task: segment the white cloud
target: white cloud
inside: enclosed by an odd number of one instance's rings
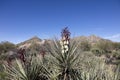
[[[120,33],[118,34],[117,34],[110,36],[104,38],[109,39],[113,41],[120,42]]]

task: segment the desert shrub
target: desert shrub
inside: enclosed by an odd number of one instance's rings
[[[9,55],[12,55],[8,53],[10,52],[9,51],[15,50],[16,49],[16,45],[12,43],[5,41],[7,42],[1,42],[0,45],[0,59],[1,61],[6,60]]]
[[[31,44],[30,47],[26,49],[26,55],[35,55],[35,56],[39,54],[42,49],[42,46],[39,44],[34,42],[34,43]]]
[[[22,51],[21,49],[21,52],[19,54],[19,58],[11,62],[4,64],[4,72],[8,75],[5,77],[9,80],[48,80],[48,73],[45,67],[44,66],[44,65],[41,59],[38,55],[36,56],[30,56],[32,55],[28,56],[25,56]],[[9,64],[10,63],[12,64]]]
[[[114,42],[113,45],[114,50],[120,50],[120,43],[118,42]]]
[[[120,63],[120,50],[113,50],[112,53],[111,57],[112,61],[110,61],[114,64],[119,65]]]
[[[8,56],[8,54],[1,54],[0,57],[1,62],[2,60],[6,60]]]
[[[114,54],[112,56],[118,59],[120,59],[120,50],[116,50],[118,51],[114,50],[112,53]]]
[[[16,48],[16,46],[12,43],[5,41],[7,42],[1,42],[0,45],[0,53],[6,53],[8,51]]]
[[[106,41],[102,40],[98,42],[93,45],[92,48],[98,48],[103,51],[104,51],[104,54],[109,53],[111,53],[113,49],[113,43],[109,41]]]
[[[90,69],[86,71],[87,70],[83,70],[81,76],[82,74],[82,80],[119,80],[120,78],[119,76],[120,74],[119,70],[117,69],[115,72],[108,68],[110,67],[106,66],[106,64],[99,62],[97,62],[96,66],[92,68],[88,68]]]
[[[97,56],[100,56],[105,53],[104,50],[97,48],[93,48],[92,47],[91,52]]]
[[[86,51],[90,51],[91,45],[86,39],[85,41],[81,41],[80,46],[79,46],[81,50]]]
[[[79,61],[80,59],[79,64],[79,65],[81,69],[81,77],[82,79],[80,80],[119,80],[120,79],[119,75],[120,73],[118,69],[115,68],[117,68],[116,65],[111,65],[114,67],[111,67],[105,63],[105,58],[98,57],[94,55],[90,52],[82,52],[82,55],[81,53],[79,59],[80,57]]]

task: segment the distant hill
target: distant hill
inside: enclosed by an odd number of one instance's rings
[[[80,36],[72,38],[71,40],[74,40],[82,43],[78,44],[80,45],[79,48],[84,51],[91,51],[92,47],[93,49],[93,50],[95,49],[95,50],[98,49],[97,52],[94,52],[98,54],[98,51],[100,51],[99,54],[105,54],[106,57],[106,53],[113,53],[113,52],[116,54],[114,55],[118,57],[116,58],[120,58],[119,55],[120,55],[118,50],[120,50],[120,43],[109,41],[111,40],[105,39],[104,39],[100,37],[93,35],[89,35],[91,36]],[[31,53],[32,55],[33,51],[35,53],[41,53],[39,52],[43,50],[47,51],[47,48],[50,46],[48,45],[53,43],[53,40],[47,39],[40,39],[39,37],[35,36],[31,38],[16,45],[13,45],[16,47],[12,49],[11,48],[6,51],[7,53],[7,55],[11,56],[15,55],[16,57],[16,54],[20,47],[21,48],[25,48],[27,52],[27,53]],[[94,46],[96,47],[96,42],[97,44],[98,42],[97,47],[98,48],[93,48],[95,47]],[[108,54],[108,56],[111,56],[111,54]],[[81,41],[88,41],[84,43],[84,42]],[[111,60],[113,57],[110,57]],[[3,48],[2,46],[0,50]],[[9,46],[8,44],[7,46]]]
[[[31,46],[31,44],[35,43],[38,44],[42,45],[46,43],[47,41],[47,43],[51,43],[51,40],[47,39],[45,39],[43,40],[36,36],[33,37],[25,41],[18,44],[16,45],[20,48],[26,47],[27,48]],[[73,39],[77,41],[87,41],[91,43],[95,43],[101,41],[108,41],[112,42],[110,40],[104,39],[100,37],[93,35],[89,36],[82,36],[74,37]]]
[[[89,36],[79,36],[74,38],[75,40],[80,41],[87,41],[91,43],[95,43],[101,41],[107,41],[112,42],[110,40],[106,39],[104,39],[95,35],[91,35]]]
[[[44,44],[45,40],[43,40],[36,36],[33,37],[25,41],[18,44],[17,45],[19,48],[28,47],[34,43],[40,44]]]

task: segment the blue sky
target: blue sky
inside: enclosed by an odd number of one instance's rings
[[[10,41],[14,43],[18,43],[25,40],[30,38],[35,35],[43,39],[48,38],[55,36],[60,36],[61,29],[67,26],[68,26],[73,36],[79,36],[83,35],[88,36],[94,34],[101,37],[109,39],[115,41],[120,41],[120,0],[0,0],[0,41],[4,41],[6,40]]]

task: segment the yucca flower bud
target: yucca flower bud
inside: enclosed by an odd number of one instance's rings
[[[70,31],[69,33],[68,27],[66,27],[62,30],[61,34],[62,40],[69,40],[70,38]]]
[[[61,45],[62,53],[67,53],[69,49],[70,39],[70,33],[67,27],[66,27],[62,30],[61,35],[62,38],[60,42]]]

